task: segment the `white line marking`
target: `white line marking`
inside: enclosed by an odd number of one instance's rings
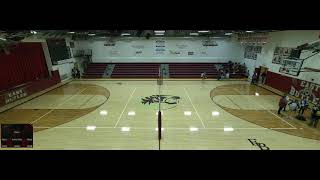
[[[66,100],[59,104],[48,112],[43,115],[30,123],[33,124],[50,113],[56,109],[58,109],[58,107],[59,107],[71,99],[75,96],[79,94],[80,94],[88,88],[83,88],[85,89],[80,90],[75,94],[66,99]]]
[[[289,125],[293,128],[297,129],[297,128],[282,118],[266,108],[262,105],[258,103],[257,103],[249,98],[245,96],[245,98],[246,98],[250,101],[254,102],[254,104],[256,104],[263,108],[265,110],[272,114],[281,120]],[[232,88],[235,90],[242,95],[243,95],[240,91],[235,88]]]
[[[82,126],[71,126],[53,127],[44,127],[38,126],[40,127],[33,127],[36,129],[50,128],[61,129],[86,129],[86,126],[80,127]],[[262,130],[275,129],[294,130],[297,128],[266,128],[263,127],[259,128],[232,128],[235,130]],[[147,130],[155,130],[156,127],[130,127],[130,129]],[[190,127],[177,127],[167,128],[167,127],[164,129],[169,130],[190,130]],[[210,128],[206,127],[208,128],[197,128],[200,130],[224,130],[224,127],[218,128]],[[123,127],[96,127],[96,129],[120,129]]]
[[[203,128],[205,128],[205,126],[198,112],[197,111],[197,110],[194,105],[185,87],[184,90],[193,107],[196,113],[202,124]]]
[[[136,87],[132,92],[129,98],[124,107],[122,112],[119,117],[114,127],[115,129],[117,126],[117,125],[119,122],[125,110],[133,95],[136,90]]]

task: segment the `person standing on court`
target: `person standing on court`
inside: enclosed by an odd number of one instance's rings
[[[303,96],[301,101],[300,102],[300,108],[298,113],[300,114],[298,115],[303,115],[305,110],[308,106],[308,102],[306,96]]]
[[[218,71],[218,76],[217,80],[221,80],[223,71],[224,70],[220,69]]]
[[[203,80],[207,78],[206,73],[207,72],[204,72],[202,73],[201,74],[202,81]]]
[[[255,71],[254,74],[253,73],[251,84],[256,84],[257,77],[257,73]]]
[[[317,125],[320,118],[320,103],[318,102],[317,104],[313,106],[311,116],[311,120],[309,124],[309,126],[311,126],[315,128],[317,128]]]
[[[76,71],[74,67],[72,70],[72,76],[75,80],[76,76]]]
[[[285,94],[284,97],[283,95],[279,102],[279,106],[278,113],[279,115],[281,110],[285,110],[285,108],[287,104],[287,99]]]
[[[79,80],[80,78],[80,71],[77,67],[76,71],[76,75]]]
[[[264,84],[265,82],[266,74],[265,70],[261,75],[261,83]]]

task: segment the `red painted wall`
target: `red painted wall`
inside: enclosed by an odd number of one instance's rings
[[[0,93],[0,107],[5,105],[6,104],[5,102],[6,96],[7,96],[9,92],[14,92],[12,91],[18,90],[22,88],[27,94],[27,96],[29,96],[33,94],[41,91],[51,87],[60,82],[61,82],[60,76],[58,70],[54,71],[52,71],[52,77],[49,79],[43,79],[30,82],[16,88],[11,88],[10,91],[4,91]]]
[[[267,72],[266,85],[267,85],[281,91],[289,94],[293,96],[301,98],[303,96],[307,96],[309,100],[310,101],[314,103],[316,102],[317,98],[320,98],[320,85],[312,82],[301,80],[296,78],[292,78],[287,76],[283,76],[280,74],[269,71]]]
[[[0,53],[0,91],[29,82],[36,80],[37,78],[40,79],[48,78],[49,76],[48,70],[46,62],[41,43],[21,43],[11,50],[10,49],[10,54]]]

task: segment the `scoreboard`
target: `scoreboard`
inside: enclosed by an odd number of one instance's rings
[[[33,128],[31,124],[1,124],[1,147],[4,148],[32,148],[33,146]]]

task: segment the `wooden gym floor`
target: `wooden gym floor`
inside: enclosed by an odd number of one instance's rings
[[[259,145],[251,143],[248,139],[255,139],[256,143],[261,143],[272,150],[289,149],[320,149],[320,129],[309,128],[306,123],[294,119],[292,113],[283,113],[277,116],[278,101],[280,96],[260,87],[250,85],[247,81],[237,80],[222,81],[208,80],[165,80],[160,89],[161,94],[165,98],[161,104],[163,115],[163,137],[161,141],[161,149],[195,149],[204,150],[208,149],[245,150],[260,150]],[[0,123],[31,123],[34,127],[34,149],[144,149],[157,150],[159,146],[157,138],[157,113],[158,105],[153,98],[160,93],[156,80],[133,80],[117,79],[115,80],[79,80],[71,82],[4,112],[0,113]]]

